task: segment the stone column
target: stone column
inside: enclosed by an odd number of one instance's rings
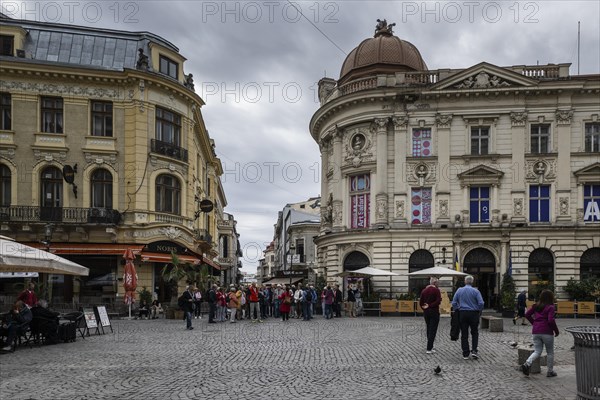
[[[332,189],[333,196],[332,225],[334,229],[341,229],[343,226],[343,203],[344,195],[343,191],[344,183],[341,172],[342,162],[342,144],[343,130],[336,127],[335,131],[333,133],[333,162]]]
[[[553,151],[558,153],[557,168],[557,180],[555,200],[553,205],[557,211],[555,214],[557,223],[565,223],[569,224],[572,221],[568,206],[571,193],[570,183],[571,173],[571,154],[569,150],[571,145],[571,123],[573,115],[573,110],[558,110],[556,113],[556,145],[553,145]],[[577,204],[584,204],[582,202]]]
[[[407,187],[406,186],[406,170],[405,166],[408,146],[407,141],[407,135],[408,115],[394,115],[392,118],[394,129],[394,189],[394,207],[393,218],[395,223],[402,226],[407,224],[406,211],[407,207],[406,198]]]
[[[388,224],[388,206],[387,183],[388,158],[387,155],[387,127],[389,118],[376,118],[374,121],[374,127],[376,131],[376,139],[377,143],[376,152],[376,158],[377,172],[375,186],[376,201],[375,220],[376,224]]]
[[[525,153],[527,116],[529,112],[525,111],[510,112],[511,125],[512,161],[512,166],[511,170],[514,175],[512,178],[512,189],[511,198],[512,196],[513,209],[511,222],[516,222],[525,223],[524,209],[525,193]]]
[[[451,130],[450,130],[453,114],[441,114],[437,113],[435,117],[436,130],[433,134],[432,138],[435,142],[437,137],[437,146],[434,147],[434,152],[437,156],[437,162],[438,166],[437,171],[436,192],[435,194],[437,202],[437,218],[436,223],[441,226],[444,225],[448,226],[450,222],[450,182],[452,178],[450,175],[451,171],[450,164],[450,138]]]
[[[325,231],[331,228],[332,221],[333,197],[330,193],[330,178],[333,178],[334,171],[333,167],[330,171],[330,157],[332,157],[332,139],[330,135],[327,136],[320,141],[321,161],[321,231]]]

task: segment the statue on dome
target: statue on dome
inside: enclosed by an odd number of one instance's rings
[[[375,37],[384,34],[392,35],[393,33],[392,29],[396,24],[394,23],[388,24],[386,19],[381,20],[377,18],[377,22],[375,30]]]

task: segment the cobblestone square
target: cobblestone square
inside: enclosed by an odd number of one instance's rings
[[[114,320],[114,333],[77,339],[75,343],[19,349],[14,353],[0,355],[0,398],[5,399],[229,399],[256,398],[355,399],[575,399],[576,391],[573,339],[563,328],[569,326],[598,324],[597,320],[558,319],[560,334],[555,343],[557,378],[546,378],[544,366],[541,373],[525,377],[517,369],[517,350],[510,346],[510,341],[530,342],[530,327],[514,326],[508,318],[504,320],[504,333],[480,331],[479,360],[463,360],[459,343],[449,339],[450,319],[442,317],[436,342],[437,354],[425,355],[425,323],[420,317],[370,317],[327,320],[318,317],[311,321],[291,320],[285,323],[271,318],[262,323],[241,322],[208,324],[206,318],[194,321],[195,330],[186,331],[184,322],[173,320]],[[434,367],[441,365],[442,373],[436,376]]]

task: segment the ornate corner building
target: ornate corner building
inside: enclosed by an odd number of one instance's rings
[[[192,74],[184,74],[185,57],[167,40],[148,32],[136,33],[1,18],[0,23],[0,180],[0,232],[21,242],[45,248],[90,268],[90,277],[81,279],[64,276],[52,276],[54,301],[91,303],[112,301],[122,296],[122,256],[126,248],[132,248],[137,256],[139,286],[158,293],[160,300],[168,300],[170,293],[161,275],[162,267],[171,262],[171,252],[176,253],[182,262],[210,265],[215,275],[227,275],[214,260],[218,255],[218,231],[226,201],[220,179],[222,168],[200,112],[204,101],[195,93]]]
[[[320,106],[310,121],[310,133],[320,147],[322,163],[322,212],[320,233],[316,240],[319,265],[328,275],[369,265],[401,274],[397,277],[375,280],[376,290],[397,292],[418,291],[424,282],[408,278],[408,273],[442,263],[474,275],[487,305],[494,307],[502,274],[511,266],[518,287],[524,289],[546,281],[554,284],[559,294],[569,278],[600,277],[600,75],[569,75],[569,64],[501,67],[483,62],[465,69],[428,69],[416,46],[394,35],[390,25],[381,20],[373,38],[366,39],[350,52],[342,66],[339,79],[324,78],[319,81]]]

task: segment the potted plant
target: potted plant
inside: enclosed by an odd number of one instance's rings
[[[513,277],[506,272],[503,276],[500,291],[500,302],[502,317],[509,318],[514,317],[516,302],[515,300],[516,296],[516,287]]]

